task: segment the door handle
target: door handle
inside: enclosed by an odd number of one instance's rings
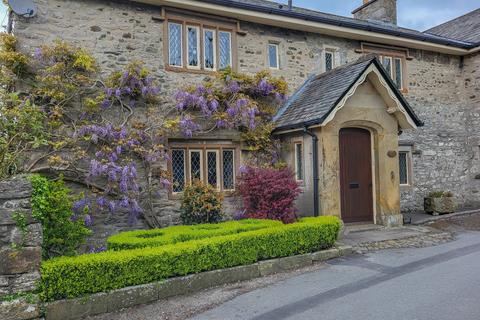
[[[357,182],[353,182],[349,183],[349,188],[351,189],[355,189],[359,188],[359,183]]]

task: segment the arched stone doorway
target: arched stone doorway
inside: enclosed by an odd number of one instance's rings
[[[343,221],[347,223],[352,222],[374,222],[373,191],[372,158],[371,134],[368,130],[359,128],[342,128],[339,133],[339,149],[340,171],[341,216]]]

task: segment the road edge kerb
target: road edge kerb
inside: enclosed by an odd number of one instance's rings
[[[480,209],[472,209],[474,210],[469,210],[446,214],[435,216],[431,215],[433,216],[418,221],[413,223],[412,221],[412,225],[423,225],[440,220],[447,220],[453,218],[462,216],[467,215],[477,214],[480,213]]]
[[[346,245],[339,245],[329,249],[311,253],[261,261],[254,264],[210,271],[179,277],[171,278],[164,281],[128,287],[111,291],[106,293],[98,293],[79,298],[53,301],[44,305],[45,315],[45,320],[76,320],[86,317],[119,310],[137,305],[149,303],[179,295],[189,294],[226,284],[252,279],[308,266],[318,262],[353,254],[353,247]]]

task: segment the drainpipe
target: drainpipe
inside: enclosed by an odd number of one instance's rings
[[[304,133],[308,135],[312,138],[312,149],[313,157],[312,161],[313,171],[313,183],[314,181],[313,190],[313,196],[314,216],[319,216],[319,184],[318,161],[318,139],[317,135],[312,132],[306,127],[304,127]]]

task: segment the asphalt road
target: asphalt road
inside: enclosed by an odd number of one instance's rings
[[[456,241],[429,248],[385,250],[373,253],[332,260],[324,268],[289,278],[269,286],[240,295],[233,299],[193,318],[195,320],[231,320],[235,319],[248,320],[318,319],[325,320],[331,319],[340,320],[358,319],[377,320],[480,320],[480,231],[460,232]]]

